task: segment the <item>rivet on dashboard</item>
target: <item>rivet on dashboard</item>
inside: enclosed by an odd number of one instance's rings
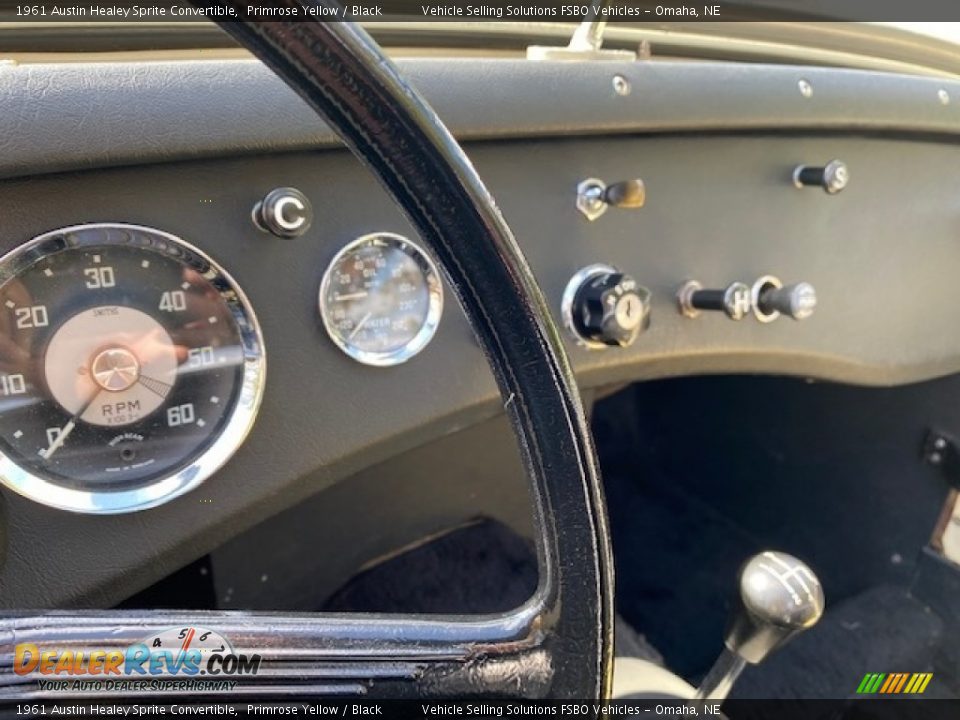
[[[631,91],[631,86],[629,81],[623,76],[618,74],[614,76],[612,81],[613,87],[617,95],[622,96],[628,96]]]
[[[950,96],[946,89],[941,88],[938,92],[938,97],[942,105],[949,105],[950,101]]]
[[[805,79],[800,79],[798,83],[798,87],[801,95],[805,98],[810,98],[813,94],[813,88],[810,82]]]

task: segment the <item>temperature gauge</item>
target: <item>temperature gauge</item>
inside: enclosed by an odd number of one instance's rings
[[[422,249],[405,237],[390,233],[375,233],[358,238],[347,245],[334,257],[323,277],[319,295],[320,313],[329,336],[345,353],[362,363],[377,366],[389,366],[404,362],[420,352],[435,334],[442,312],[443,298],[442,285],[435,264]]]

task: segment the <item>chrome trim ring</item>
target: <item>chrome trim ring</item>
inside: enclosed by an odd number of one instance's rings
[[[692,319],[698,317],[702,312],[694,307],[692,303],[693,293],[703,289],[701,284],[695,280],[687,280],[679,289],[677,293],[677,300],[679,312],[684,316]]]
[[[406,362],[424,349],[433,338],[438,328],[443,309],[443,288],[439,273],[433,260],[425,250],[405,236],[389,232],[375,232],[358,237],[339,250],[329,263],[323,274],[318,295],[318,308],[325,330],[332,341],[347,355],[363,364],[380,367],[394,366]],[[398,247],[411,257],[423,273],[429,295],[427,314],[420,329],[413,338],[403,345],[392,350],[380,352],[360,349],[343,338],[333,325],[326,298],[330,287],[333,269],[343,257],[374,240],[382,240],[394,247]]]
[[[174,474],[163,476],[134,488],[113,491],[70,488],[26,470],[0,450],[0,483],[21,495],[41,504],[76,513],[105,515],[135,512],[159,506],[196,488],[227,462],[245,440],[254,423],[264,392],[266,361],[261,331],[250,303],[233,278],[204,252],[174,235],[150,227],[116,223],[95,223],[66,227],[43,234],[9,252],[0,259],[0,286],[4,285],[41,259],[57,252],[75,248],[113,246],[139,247],[168,254],[182,262],[193,256],[206,266],[202,275],[218,292],[237,324],[244,355],[243,372],[239,394],[220,433],[203,452]]]
[[[756,280],[751,288],[751,301],[754,314],[757,320],[763,323],[769,323],[774,321],[780,317],[780,312],[775,310],[770,313],[763,312],[760,308],[760,296],[763,290],[770,286],[775,289],[779,289],[784,286],[778,277],[770,275],[765,275]]]

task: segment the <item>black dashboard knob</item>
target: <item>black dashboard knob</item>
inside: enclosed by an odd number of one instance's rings
[[[291,187],[281,187],[271,191],[253,207],[252,217],[254,224],[260,229],[282,238],[293,238],[303,235],[311,226],[313,219],[313,209],[308,199],[301,191]]]
[[[635,279],[607,265],[594,265],[583,269],[572,278],[564,295],[563,312],[565,323],[581,345],[597,348],[606,346],[626,347],[632,344],[640,333],[650,324],[650,291],[638,285]]]
[[[751,289],[745,284],[741,282],[735,282],[723,289],[704,289],[698,281],[690,280],[681,287],[677,296],[681,313],[688,317],[696,317],[703,311],[721,311],[730,319],[740,321],[750,312],[752,306]]]
[[[846,164],[839,160],[832,160],[824,166],[811,166],[801,165],[796,168],[793,175],[794,183],[799,189],[808,186],[820,187],[828,194],[835,194],[840,192],[849,184],[850,176],[849,170]]]

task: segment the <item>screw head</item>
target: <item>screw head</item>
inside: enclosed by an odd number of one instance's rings
[[[631,85],[628,79],[622,75],[617,74],[613,77],[612,84],[617,95],[622,96],[628,96],[631,92]]]
[[[800,79],[798,82],[798,88],[801,94],[804,98],[808,98],[812,97],[813,91],[812,85],[805,79]]]

